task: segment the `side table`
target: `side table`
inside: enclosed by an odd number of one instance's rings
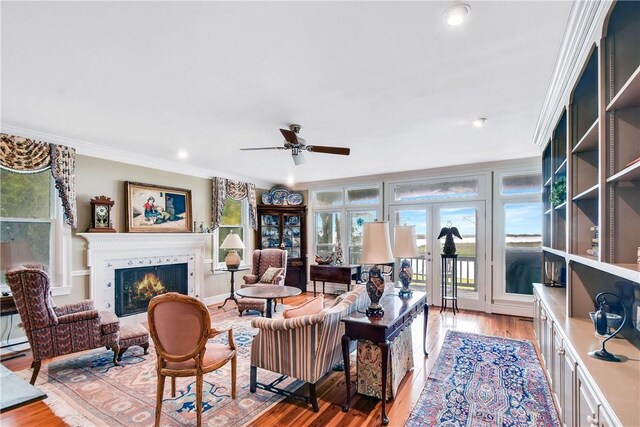
[[[219,269],[219,271],[227,271],[231,273],[230,282],[230,296],[225,299],[222,305],[218,306],[219,309],[223,307],[230,300],[234,301],[237,305],[237,300],[235,296],[235,283],[234,276],[235,272],[242,271],[246,271],[251,268],[248,266],[241,266],[237,268],[227,268]]]

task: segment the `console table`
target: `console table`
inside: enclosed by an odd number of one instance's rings
[[[347,396],[343,411],[347,413],[351,404],[351,394],[349,346],[351,340],[365,339],[377,344],[381,348],[382,366],[381,378],[382,386],[382,424],[386,426],[389,422],[386,412],[387,382],[387,375],[389,367],[389,345],[406,327],[410,327],[411,323],[420,312],[424,312],[424,325],[423,348],[424,355],[428,356],[426,349],[426,341],[428,316],[427,293],[414,291],[412,296],[408,298],[401,298],[396,294],[384,295],[380,302],[384,310],[384,317],[367,317],[364,313],[358,312],[342,319],[345,325],[345,333],[342,338],[342,348],[347,391]]]
[[[322,293],[325,294],[325,282],[346,284],[348,293],[350,290],[351,281],[354,280],[358,283],[361,279],[362,271],[362,265],[310,265],[310,278],[313,282],[314,286],[314,297],[316,294],[316,281],[322,281]]]

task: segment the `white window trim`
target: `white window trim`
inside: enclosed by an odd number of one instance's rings
[[[542,192],[538,193],[507,195],[502,195],[502,182],[504,177],[541,174],[541,170],[531,169],[527,169],[520,171],[497,171],[495,175],[494,188],[494,240],[495,244],[494,251],[494,265],[495,285],[493,291],[493,296],[494,302],[511,302],[531,303],[533,299],[532,295],[519,294],[506,292],[505,272],[506,252],[506,247],[505,243],[506,235],[506,230],[505,205],[509,204],[526,203],[542,203]]]
[[[243,242],[245,245],[241,259],[241,266],[247,265],[246,261],[247,257],[247,253],[252,252],[249,243],[249,234],[252,230],[249,225],[249,206],[246,198],[241,200],[242,206],[242,222],[241,227],[243,230]],[[214,274],[227,274],[222,269],[226,268],[226,263],[218,261],[221,250],[218,245],[219,239],[219,227],[213,231],[212,252],[212,263]]]

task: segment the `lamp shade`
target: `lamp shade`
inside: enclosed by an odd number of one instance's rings
[[[418,250],[416,240],[415,225],[395,225],[395,236],[393,250],[393,255],[397,258],[413,258],[418,256]]]
[[[30,248],[29,242],[24,240],[18,241],[15,240],[11,241],[0,242],[0,267],[3,271],[14,267],[18,267],[24,264],[35,262],[34,256]]]
[[[242,241],[239,236],[239,235],[233,233],[229,233],[231,234],[227,235],[220,247],[222,249],[244,249],[245,247],[244,243]]]
[[[394,258],[391,249],[389,234],[389,227],[388,222],[384,221],[364,222],[363,229],[363,245],[362,254],[359,263],[367,265],[384,264],[394,262]]]

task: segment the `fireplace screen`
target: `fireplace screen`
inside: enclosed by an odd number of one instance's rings
[[[119,269],[115,270],[115,311],[117,316],[122,317],[139,313],[146,312],[150,300],[155,296],[169,292],[177,292],[183,294],[188,294],[188,264],[177,264]]]

